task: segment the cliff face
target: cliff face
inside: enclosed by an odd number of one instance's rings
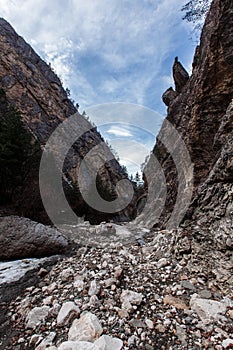
[[[192,200],[182,224],[181,228],[170,231],[164,231],[166,236],[164,250],[166,245],[181,258],[185,256],[190,263],[191,268],[195,269],[195,261],[199,256],[206,262],[203,269],[206,274],[209,269],[218,276],[219,280],[228,278],[231,283],[231,278],[233,239],[233,143],[233,48],[233,2],[229,0],[214,0],[206,20],[201,36],[200,44],[196,50],[193,65],[193,71],[191,76],[180,92],[174,92],[170,87],[163,97],[168,107],[167,117],[160,131],[153,151],[162,167],[166,177],[167,191],[166,203],[162,214],[156,225],[164,229],[174,208],[179,183],[177,172],[177,166],[182,169],[182,165],[173,159],[161,141],[167,127],[168,120],[180,134],[189,152],[194,170],[193,182],[194,188]],[[146,216],[138,217],[138,222],[150,224]],[[149,176],[156,176],[156,171]],[[151,206],[151,216],[153,216],[153,211]]]
[[[67,95],[58,77],[52,70],[18,34],[14,30],[4,19],[0,19],[0,87],[5,91],[9,104],[13,105],[20,111],[24,124],[38,142],[43,147],[51,134],[57,126],[77,111],[72,102]],[[39,162],[31,168],[24,186],[18,192],[17,198],[14,198],[14,206],[17,214],[28,216],[34,219],[45,221],[45,215],[40,198],[38,182],[38,176]],[[104,141],[95,128],[90,128],[90,130],[83,135],[71,149],[65,163],[64,171],[70,180],[74,181],[82,159],[96,145]],[[113,161],[102,168],[100,175],[103,182],[109,188],[120,179],[125,177],[118,162]],[[76,204],[76,208],[80,215],[85,214],[88,210],[86,205],[82,199]],[[102,214],[94,212],[91,215],[101,216]],[[101,154],[97,154],[97,162],[102,156]]]

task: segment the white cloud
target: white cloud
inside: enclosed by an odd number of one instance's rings
[[[121,139],[111,140],[111,145],[112,145],[114,149],[116,149],[118,154],[120,158],[120,162],[127,167],[129,174],[135,174],[140,168],[146,157],[150,153],[150,149],[145,146],[145,145],[134,140]]]
[[[15,0],[0,0],[1,15],[9,21],[19,34],[23,36],[46,61],[50,63],[62,80],[65,86],[71,90],[71,95],[88,114],[93,114],[93,121],[98,125],[117,121],[129,123],[156,135],[158,131],[166,109],[161,100],[161,96],[165,89],[173,84],[171,73],[171,69],[174,57],[179,56],[187,69],[191,70],[191,60],[194,48],[189,39],[188,26],[181,20],[182,14],[179,10],[187,0],[136,0],[132,1],[118,0],[59,0],[55,1],[39,0],[23,0],[19,3]],[[130,137],[133,130],[113,127],[109,129],[112,136],[119,136]],[[141,152],[136,148],[128,148],[129,158],[138,163],[137,156],[141,158]],[[136,104],[149,107],[155,111],[144,110],[140,106],[135,110],[132,104]],[[127,106],[115,105],[111,102],[126,102]],[[95,106],[106,102],[106,108]]]
[[[164,61],[179,42],[179,29],[184,26],[181,22],[179,8],[185,0],[177,6],[177,0],[136,0],[132,2],[119,0],[85,0],[67,0],[64,7],[64,1],[49,2],[45,0],[24,0],[19,7],[18,1],[0,0],[0,5],[3,15],[9,20],[19,33],[23,35],[54,67],[56,71],[62,78],[66,85],[70,87],[78,102],[85,108],[89,105],[111,101],[124,101],[143,104],[147,105],[147,91],[153,87],[153,82],[159,75]],[[91,77],[89,68],[90,64],[98,66]],[[93,53],[92,62],[85,65],[89,58]],[[114,74],[118,75],[116,80]]]
[[[108,130],[107,131],[108,134],[112,134],[116,136],[123,137],[130,137],[134,135],[130,132],[130,131],[123,128],[121,127],[113,126]]]

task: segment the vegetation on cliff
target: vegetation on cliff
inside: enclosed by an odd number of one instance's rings
[[[29,164],[31,164],[33,158],[38,149],[36,143],[33,143],[31,135],[22,122],[20,112],[8,102],[5,91],[1,88],[0,93],[0,203],[2,204],[11,202],[13,194],[17,187],[21,186],[25,180],[29,169]]]

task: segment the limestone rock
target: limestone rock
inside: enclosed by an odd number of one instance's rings
[[[39,257],[62,253],[66,251],[68,244],[67,239],[60,233],[56,230],[52,228],[30,220],[26,218],[22,218],[15,216],[10,216],[0,218],[0,245],[2,248],[0,254],[0,259],[14,259],[28,257]]]
[[[43,306],[41,307],[36,307],[31,310],[27,316],[26,321],[26,328],[31,328],[33,329],[39,324],[43,321],[44,321],[47,316],[48,316],[50,308],[49,306]]]
[[[35,349],[36,350],[44,350],[48,348],[48,346],[52,345],[52,343],[55,337],[56,337],[56,333],[54,332],[50,332]]]
[[[89,312],[87,312],[82,314],[80,318],[74,320],[72,325],[69,330],[68,337],[69,340],[74,341],[78,340],[81,341],[91,341],[91,342],[98,338],[102,333],[103,331],[102,327],[97,317],[93,314]]]
[[[100,291],[99,286],[97,284],[96,280],[92,280],[90,284],[89,291],[88,290],[88,295],[91,296],[98,295],[99,291]]]
[[[100,350],[100,348],[94,344],[90,342],[82,341],[66,341],[59,346],[57,350]]]
[[[231,348],[232,348],[233,344],[233,339],[227,338],[228,339],[224,339],[222,343],[222,345],[224,349]]]
[[[58,314],[57,319],[57,325],[59,326],[63,326],[67,324],[71,321],[71,319],[80,314],[80,310],[78,306],[73,302],[64,302]]]
[[[122,309],[128,311],[129,311],[132,309],[132,305],[140,305],[142,301],[143,297],[144,296],[140,293],[135,292],[130,290],[123,290],[121,294],[120,301],[121,299],[122,305]]]
[[[100,350],[121,350],[123,346],[123,341],[120,339],[111,337],[111,336],[106,335],[102,335],[99,339],[96,340],[94,344],[99,347]]]
[[[196,314],[200,317],[202,321],[207,322],[216,321],[220,319],[226,312],[226,305],[223,303],[213,300],[207,299],[203,299],[199,298],[197,294],[194,294],[191,299],[190,302],[190,306],[192,310],[196,312]]]

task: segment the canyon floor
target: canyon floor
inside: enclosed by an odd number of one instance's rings
[[[133,242],[126,244],[119,242],[108,243],[105,247],[79,247],[73,256],[64,258],[50,268],[42,267],[36,273],[40,283],[26,288],[20,295],[9,302],[1,302],[2,327],[0,349],[5,350],[80,349],[106,350],[131,349],[178,349],[233,349],[233,294],[229,289],[219,288],[217,281],[211,280],[199,270],[192,274],[187,268],[188,254],[178,261],[169,252],[163,253],[157,244],[157,239],[153,233],[147,233]]]

